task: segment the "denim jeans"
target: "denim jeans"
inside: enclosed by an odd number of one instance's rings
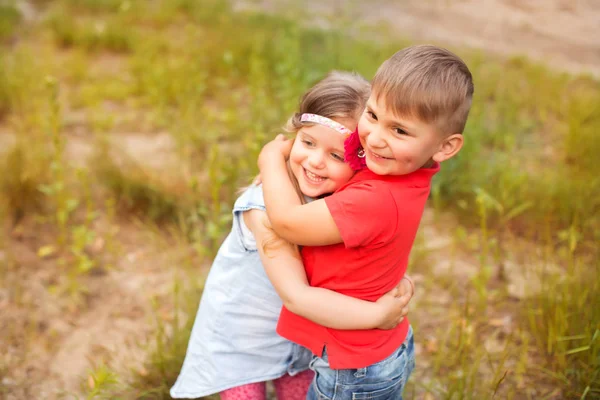
[[[329,366],[327,355],[325,350],[322,357],[313,356],[310,367],[315,373],[315,377],[309,389],[306,400],[358,400],[363,399],[392,400],[401,400],[403,390],[407,380],[415,365],[414,343],[412,327],[410,329],[404,342],[394,353],[384,360],[364,368],[352,369],[332,370]]]

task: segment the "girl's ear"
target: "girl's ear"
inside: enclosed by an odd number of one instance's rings
[[[446,137],[442,143],[438,152],[433,155],[432,159],[437,162],[440,163],[452,157],[458,153],[462,147],[464,142],[463,134],[457,133]]]

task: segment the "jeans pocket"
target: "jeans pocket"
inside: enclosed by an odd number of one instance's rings
[[[352,400],[364,400],[368,399],[387,400],[396,400],[401,399],[404,384],[404,380],[400,378],[390,382],[390,384],[386,387],[378,389],[369,389],[368,384],[361,388],[356,388],[352,389]]]
[[[319,387],[318,378],[318,373],[310,386],[308,396],[307,394],[307,399],[324,400],[332,400],[333,398],[326,395]]]
[[[314,379],[311,385],[311,389],[314,393],[313,398],[317,398],[319,400],[330,400],[334,398],[336,384],[337,382],[337,372],[331,369],[328,362],[322,358],[314,356],[309,366],[315,373]]]

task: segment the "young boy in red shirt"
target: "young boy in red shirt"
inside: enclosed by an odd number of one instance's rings
[[[287,175],[285,162],[291,143],[279,138],[266,145],[259,157],[259,165],[268,217],[277,234],[292,243],[303,245],[302,257],[310,285],[329,289],[361,299],[374,301],[387,291],[391,290],[405,274],[409,255],[429,192],[431,179],[440,167],[440,163],[456,155],[464,143],[462,134],[471,104],[473,92],[472,76],[464,62],[450,51],[434,46],[412,46],[396,53],[379,68],[372,83],[372,92],[355,134],[361,145],[356,154],[346,153],[348,159],[363,158],[367,168],[358,171],[351,180],[328,197],[302,206]],[[315,354],[311,366],[316,374],[307,399],[353,399],[362,398],[401,399],[406,379],[414,367],[414,348],[412,330],[406,318],[393,330],[336,330],[323,327],[288,311],[285,296],[278,326],[278,334],[308,348]],[[318,165],[309,165],[312,185],[326,184],[328,177],[318,177]],[[275,288],[286,285],[273,281]]]

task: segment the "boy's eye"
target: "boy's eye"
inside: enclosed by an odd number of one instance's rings
[[[395,133],[399,135],[408,135],[408,133],[402,129],[400,128],[394,128]]]
[[[333,153],[331,154],[334,159],[338,161],[344,162],[344,157],[342,155],[335,153]]]
[[[368,110],[367,109],[367,113],[368,117],[373,118],[371,119],[377,120],[377,116],[372,111]]]

